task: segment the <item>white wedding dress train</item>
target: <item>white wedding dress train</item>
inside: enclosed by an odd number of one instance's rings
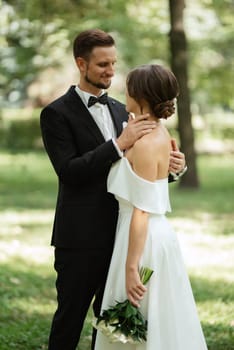
[[[207,348],[197,313],[196,306],[176,235],[164,214],[170,210],[167,178],[153,182],[148,181],[140,177],[133,171],[126,157],[124,157],[112,166],[108,179],[108,191],[114,194],[119,203],[119,217],[117,227],[115,244],[106,284],[102,306],[102,310],[107,309],[115,304],[115,301],[123,301],[127,298],[125,286],[125,265],[127,253],[129,228],[133,207],[139,208],[150,213],[149,218],[147,237],[141,261],[142,266],[149,267],[155,271],[147,285],[147,290],[141,303],[140,311],[148,321],[148,327],[147,342],[137,345],[118,343],[110,343],[107,337],[98,330],[95,350],[207,350]]]

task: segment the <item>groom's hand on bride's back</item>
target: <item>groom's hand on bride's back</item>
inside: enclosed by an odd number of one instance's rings
[[[131,147],[138,139],[147,134],[151,132],[156,126],[156,122],[151,120],[148,120],[149,114],[142,115],[136,116],[134,114],[130,114],[128,122],[124,128],[121,134],[116,140],[116,142],[121,151],[123,151]]]
[[[170,155],[169,172],[175,174],[179,174],[186,171],[187,167],[186,168],[185,155],[179,149],[175,139],[173,137],[171,140],[171,145],[172,151],[171,149]]]

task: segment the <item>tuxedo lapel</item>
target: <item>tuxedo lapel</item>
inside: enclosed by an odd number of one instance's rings
[[[105,140],[99,128],[95,122],[93,118],[79,96],[74,89],[73,85],[68,91],[65,97],[65,102],[67,106],[72,112],[70,116],[70,118],[72,118],[80,122],[84,125],[85,125],[88,130],[89,128],[89,132],[92,134],[99,144],[103,143]]]
[[[113,122],[116,129],[117,136],[119,136],[121,133],[123,129],[123,125],[122,124],[124,120],[120,114],[118,107],[117,109],[117,104],[115,100],[109,97],[108,98],[108,105]]]

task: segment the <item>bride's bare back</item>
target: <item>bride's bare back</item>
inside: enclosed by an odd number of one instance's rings
[[[171,139],[168,131],[164,125],[159,122],[157,127],[150,133],[144,136],[135,143],[133,147],[126,152],[126,156],[130,163],[135,173],[149,181],[154,181],[168,177],[169,161],[170,154],[171,148]]]

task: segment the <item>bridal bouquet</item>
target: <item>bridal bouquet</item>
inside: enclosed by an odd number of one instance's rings
[[[147,337],[147,320],[145,320],[138,308],[132,305],[128,299],[123,302],[118,302],[112,307],[108,309],[103,311],[101,315],[95,320],[93,326],[98,329],[109,338],[110,342],[120,342],[125,343],[136,344],[140,342],[146,341]],[[144,285],[148,282],[151,277],[153,270],[146,267],[142,267],[139,272],[141,281]]]

